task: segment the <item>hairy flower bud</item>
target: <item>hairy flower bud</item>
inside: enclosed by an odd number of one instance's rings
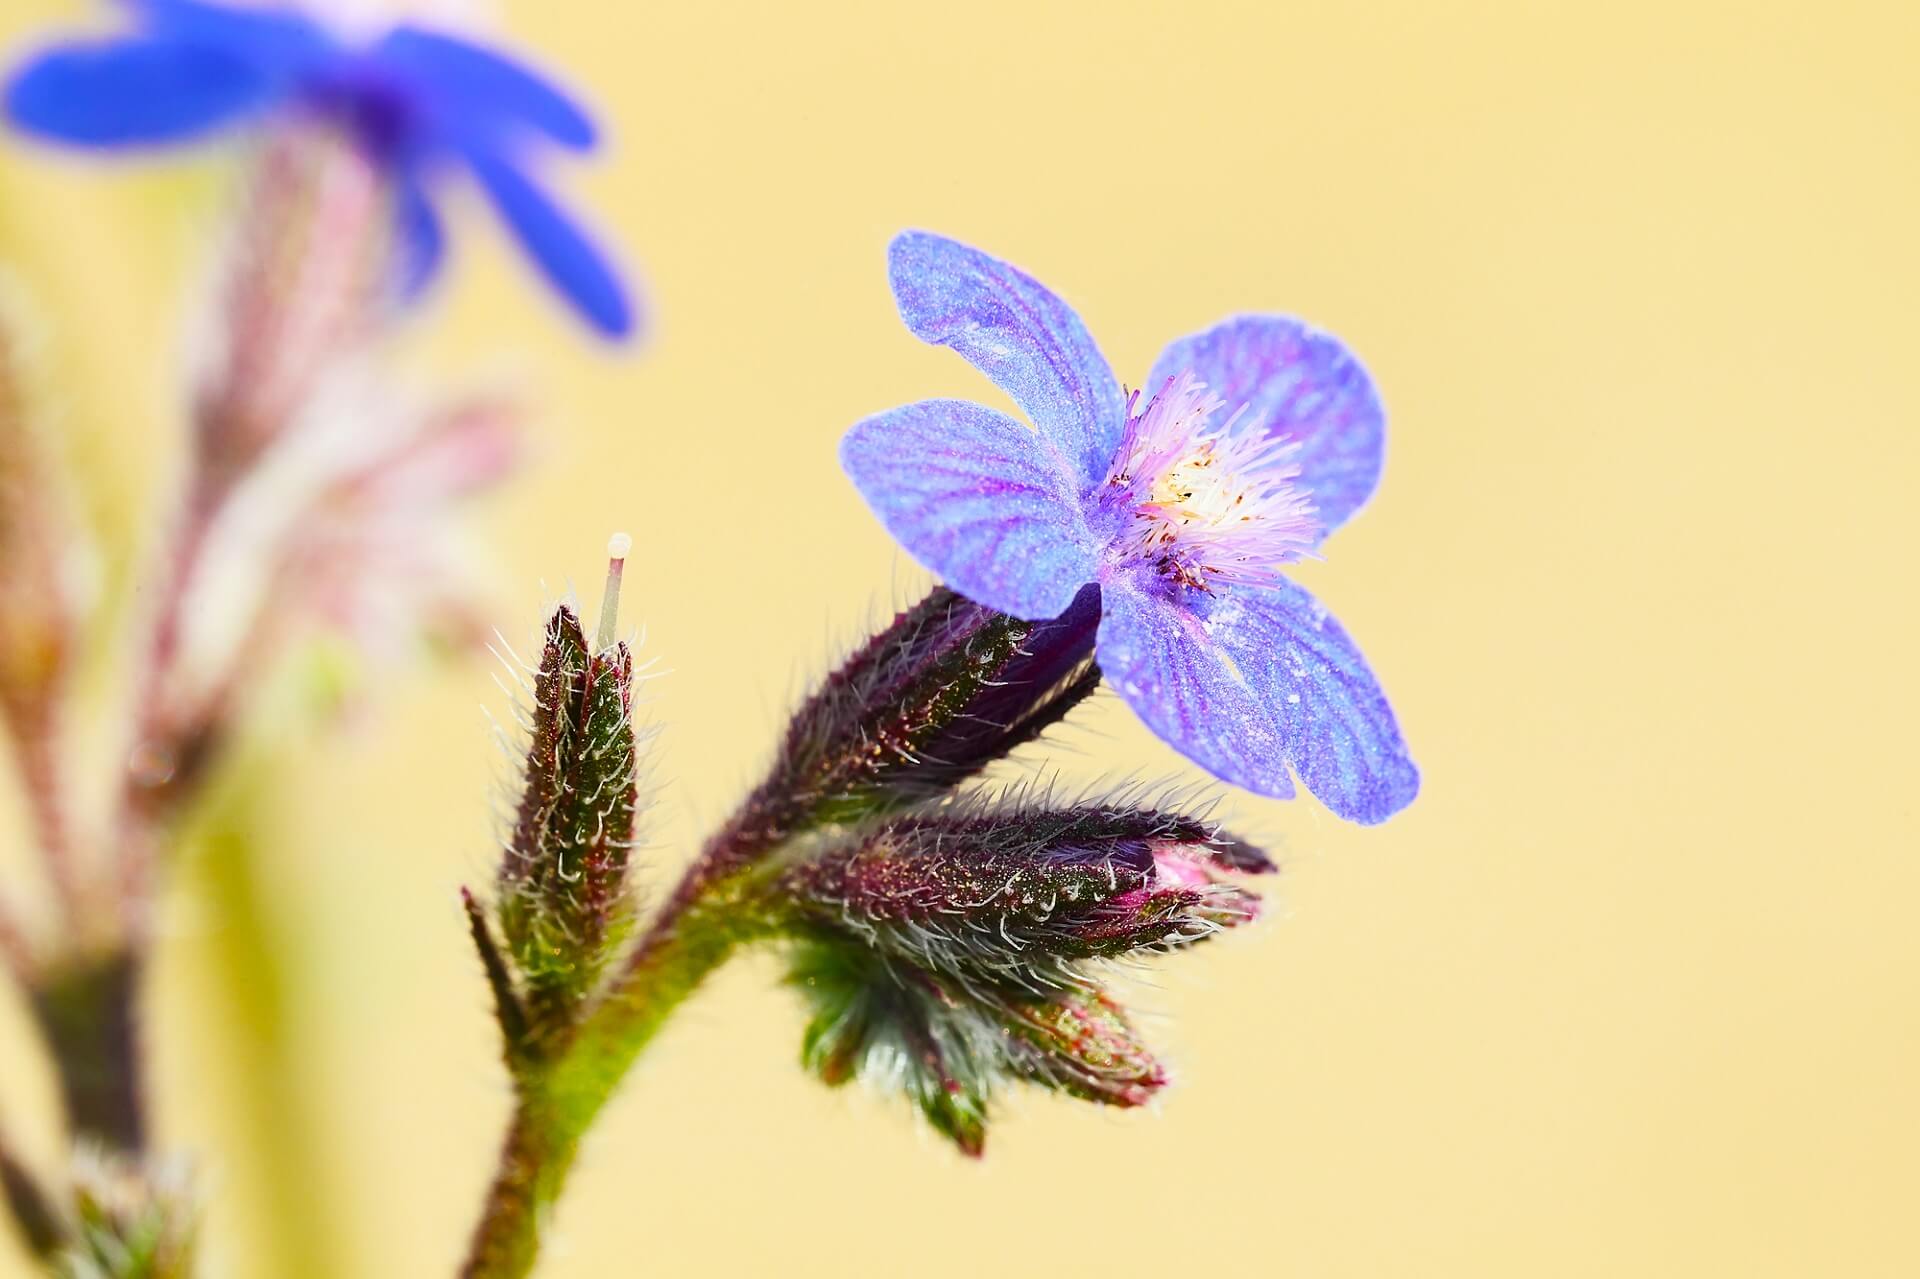
[[[834,844],[783,872],[776,892],[799,921],[833,930],[931,971],[1046,989],[1075,983],[1074,961],[1183,946],[1256,916],[1258,898],[1223,879],[1230,872],[1256,873],[1273,869],[1263,853],[1224,836],[1211,824],[1157,810],[1090,806],[1056,810],[914,815],[884,824]]]
[[[939,586],[848,658],[794,715],[770,774],[709,846],[705,872],[711,879],[748,863],[800,831],[823,820],[852,820],[939,795],[1039,735],[1095,690],[1100,678],[1091,658],[1099,614],[1097,588],[1090,587],[1057,619],[1036,623],[1017,620]]]
[[[1164,1070],[1136,1035],[1122,1007],[1098,985],[1088,960],[1175,949],[1256,916],[1259,900],[1226,877],[1274,869],[1264,854],[1185,814],[1110,804],[1052,810],[950,806],[873,824],[812,851],[771,877],[765,896],[776,926],[798,939],[790,981],[805,992],[814,1009],[801,1050],[804,1063],[830,1085],[857,1077],[910,1098],[934,1127],[970,1156],[981,1153],[993,1095],[1004,1082],[1029,1082],[1102,1104],[1136,1107],[1166,1083]]]
[[[633,659],[626,643],[609,641],[620,562],[615,559],[599,648],[590,648],[575,612],[563,605],[551,617],[536,679],[523,791],[498,875],[498,915],[506,950],[526,989],[534,1026],[567,1020],[572,1009],[590,992],[609,957],[630,929],[634,908],[627,875],[639,804],[637,770],[639,743],[632,720]]]

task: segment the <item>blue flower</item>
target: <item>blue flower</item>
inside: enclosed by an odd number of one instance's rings
[[[1309,555],[1368,499],[1381,472],[1385,416],[1368,375],[1339,342],[1287,317],[1242,316],[1171,344],[1148,377],[1149,398],[1125,395],[1074,310],[1029,276],[986,254],[932,234],[906,232],[890,246],[890,279],[903,320],[919,339],[954,349],[1015,399],[1033,427],[977,403],[927,400],[860,421],[842,441],[841,462],[881,521],[916,559],[963,595],[1030,621],[1060,615],[1088,582],[1100,587],[1097,659],[1107,679],[1156,734],[1221,779],[1268,796],[1292,797],[1294,774],[1339,817],[1374,824],[1407,806],[1419,782],[1390,706],[1358,649],[1324,607],[1280,570]]]
[[[318,116],[345,130],[391,183],[403,246],[402,288],[410,294],[427,284],[444,257],[443,231],[426,191],[441,171],[456,164],[469,170],[546,279],[597,329],[612,337],[632,330],[632,308],[621,283],[595,243],[538,188],[521,166],[520,153],[537,140],[584,152],[595,144],[595,128],[583,108],[555,84],[502,54],[467,41],[403,23],[371,43],[351,46],[304,15],[285,10],[234,7],[197,0],[126,0],[138,29],[122,37],[61,43],[39,52],[18,69],[5,88],[5,112],[17,129],[55,142],[97,149],[133,149],[194,141],[280,111]]]

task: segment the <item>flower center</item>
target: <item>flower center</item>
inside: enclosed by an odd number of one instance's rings
[[[1130,400],[1128,421],[1105,491],[1125,507],[1127,523],[1119,539],[1121,555],[1152,567],[1163,577],[1186,586],[1210,591],[1216,583],[1273,584],[1282,566],[1312,554],[1321,531],[1310,496],[1299,486],[1298,441],[1237,428],[1246,405],[1216,423],[1225,403],[1189,372],[1169,378],[1142,411],[1137,391]]]

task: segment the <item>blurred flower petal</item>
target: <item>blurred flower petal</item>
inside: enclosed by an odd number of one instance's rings
[[[219,49],[164,40],[123,40],[59,46],[28,62],[7,85],[6,114],[14,126],[52,140],[90,147],[142,146],[195,139],[275,102],[283,94],[279,81]]]
[[[631,332],[634,321],[631,305],[620,282],[601,251],[519,169],[485,149],[473,149],[466,156],[491,201],[548,280],[604,335],[621,338]]]
[[[393,29],[373,50],[373,57],[411,77],[436,84],[450,106],[470,115],[492,117],[526,126],[571,149],[588,150],[596,143],[596,130],[585,108],[559,88],[556,82],[496,52],[462,39],[406,24]]]

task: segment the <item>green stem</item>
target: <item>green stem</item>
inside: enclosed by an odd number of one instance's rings
[[[530,1273],[537,1257],[543,1223],[562,1192],[581,1139],[637,1057],[680,1003],[749,936],[724,894],[662,917],[639,946],[610,993],[591,1011],[568,1046],[552,1061],[528,1067],[517,1081],[515,1111],[462,1274],[462,1279],[520,1279]]]

